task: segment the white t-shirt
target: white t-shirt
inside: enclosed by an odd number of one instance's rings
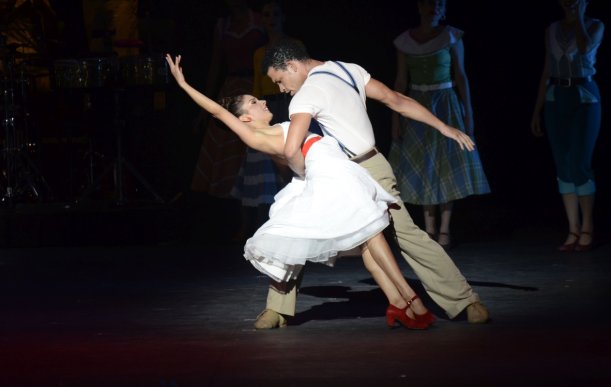
[[[332,61],[328,61],[323,64],[312,69],[301,88],[292,98],[289,108],[289,115],[300,113],[310,114],[321,126],[325,135],[332,135],[344,146],[356,155],[361,154],[371,149],[375,144],[374,132],[366,108],[366,101],[365,86],[371,78],[370,74],[359,65],[341,62],[351,74],[356,83],[359,93],[351,86],[352,82],[350,78],[342,68]],[[324,73],[314,74],[321,71],[326,71],[337,75],[346,81],[346,83],[332,75]]]

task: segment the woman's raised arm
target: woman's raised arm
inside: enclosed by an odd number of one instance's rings
[[[194,88],[188,84],[184,76],[182,68],[180,65],[181,59],[180,55],[176,56],[175,60],[167,53],[166,60],[172,74],[181,88],[202,108],[207,111],[222,122],[232,131],[248,146],[261,152],[274,155],[276,152],[269,142],[269,137],[255,130],[219,104]]]

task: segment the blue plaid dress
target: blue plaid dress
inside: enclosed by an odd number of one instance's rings
[[[456,142],[442,135],[438,131],[423,123],[401,117],[401,138],[391,143],[388,159],[395,173],[401,197],[404,202],[419,205],[432,205],[445,203],[472,195],[489,193],[490,189],[477,150],[471,152],[462,150]],[[406,31],[395,40],[395,44],[399,50],[407,54],[407,62],[411,85],[418,85],[408,90],[407,95],[416,100],[431,111],[438,118],[451,126],[464,131],[462,104],[451,82],[451,47],[462,35],[462,31],[447,26],[438,37],[422,45],[416,43]]]

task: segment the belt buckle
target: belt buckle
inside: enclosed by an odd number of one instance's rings
[[[565,87],[570,87],[571,85],[571,78],[560,78],[559,81],[560,86]]]

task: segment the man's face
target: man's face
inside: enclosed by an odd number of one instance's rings
[[[300,65],[298,62],[288,62],[286,70],[278,70],[271,67],[268,70],[267,74],[274,83],[277,84],[282,93],[288,93],[292,96],[298,91],[303,84],[307,76],[304,69]]]

